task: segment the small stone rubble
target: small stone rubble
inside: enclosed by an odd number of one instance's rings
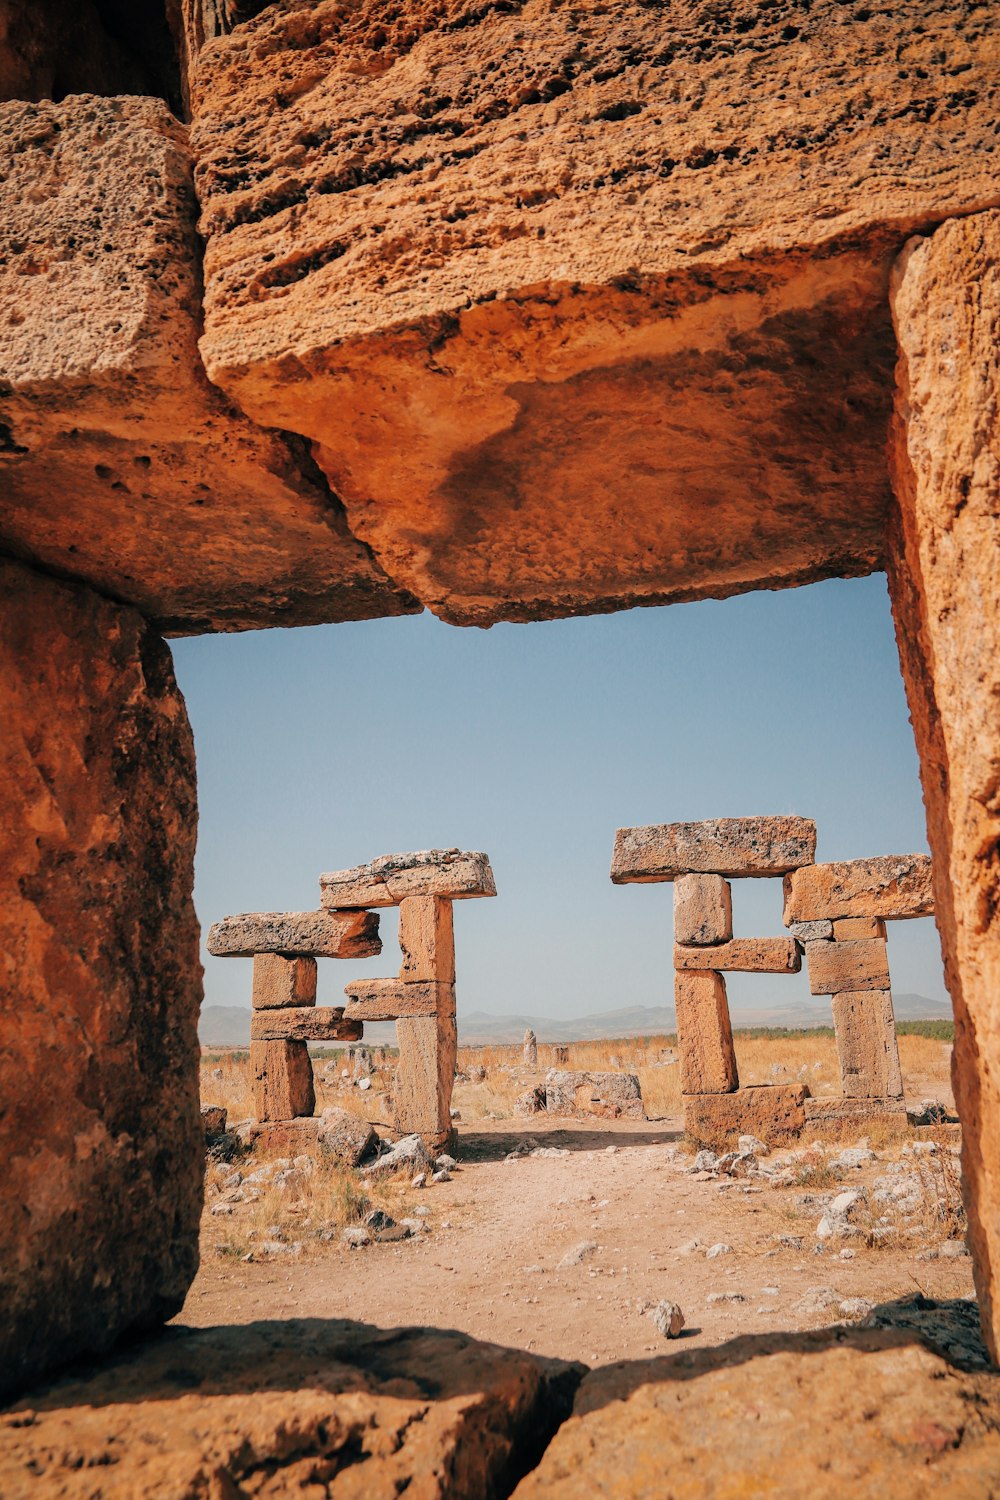
[[[515,1100],[514,1108],[517,1114],[530,1115],[542,1112],[564,1116],[597,1116],[607,1118],[645,1118],[639,1079],[635,1074],[620,1072],[571,1072],[553,1068],[548,1071],[544,1083],[533,1086]]]

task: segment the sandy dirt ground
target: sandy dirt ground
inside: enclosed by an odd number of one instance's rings
[[[842,1319],[839,1302],[859,1298],[875,1304],[922,1291],[931,1297],[964,1297],[972,1292],[971,1261],[963,1254],[925,1258],[944,1235],[915,1221],[893,1246],[866,1247],[858,1238],[822,1240],[815,1233],[823,1210],[802,1180],[779,1186],[695,1174],[682,1140],[679,1117],[654,1121],[474,1121],[460,1130],[452,1179],[417,1191],[401,1186],[399,1214],[423,1211],[427,1231],[405,1241],[350,1250],[338,1238],[324,1245],[310,1240],[299,1253],[257,1255],[248,1261],[219,1253],[220,1221],[206,1204],[201,1268],[177,1323],[198,1326],[298,1316],[349,1317],[387,1327],[417,1323],[457,1329],[487,1340],[594,1365],[664,1351],[667,1343],[646,1314],[663,1299],[679,1304],[687,1322],[682,1338],[691,1345],[714,1344],[737,1334],[816,1327]],[[896,1144],[859,1169],[827,1171],[821,1182],[827,1196],[875,1183],[886,1171],[910,1171],[917,1159]],[[711,1246],[730,1247],[709,1258]],[[538,1149],[559,1154],[519,1154]]]

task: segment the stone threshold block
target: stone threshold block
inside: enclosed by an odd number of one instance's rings
[[[839,942],[864,939],[886,939],[887,935],[886,923],[882,918],[868,917],[849,917],[837,919],[830,923],[833,939]],[[819,926],[824,924],[811,924]]]
[[[671,881],[684,874],[695,873],[754,878],[775,876],[812,863],[815,856],[816,828],[812,820],[796,817],[771,817],[761,816],[618,829],[616,836],[611,869],[612,883]]]
[[[922,854],[906,854],[807,866],[788,875],[785,881],[784,921],[787,927],[795,922],[855,917],[901,920],[933,915],[934,909],[930,857]]]
[[[903,1099],[903,1089],[891,993],[887,990],[864,990],[834,994],[832,1002],[833,1017],[843,1093],[847,1096]]]
[[[689,874],[676,877],[673,896],[674,939],[677,944],[703,945],[727,942],[732,938],[732,910],[731,887],[722,876],[713,874]]]
[[[413,1133],[420,1135],[429,1147],[439,1149],[446,1145],[452,1134],[450,1110],[457,1054],[457,1028],[454,1016],[402,1017],[397,1022],[398,1058],[393,1087],[395,1129],[402,1135]]]
[[[315,1005],[317,996],[317,965],[314,957],[290,958],[274,953],[263,953],[253,956],[252,1005],[254,1009],[286,1008]]]
[[[687,972],[675,973],[675,1000],[681,1068],[681,1088],[683,1094],[730,1093],[738,1087],[738,1075],[724,978],[718,972]]]
[[[344,1011],[345,1020],[388,1021],[409,1016],[454,1016],[456,1012],[455,985],[431,981],[418,981],[408,982],[393,978],[355,981],[344,988],[348,999]]]
[[[675,943],[674,952],[674,966],[676,970],[706,970],[738,972],[797,973],[801,966],[801,953],[794,938],[765,938],[761,939],[736,939],[711,947],[686,947]]]
[[[858,990],[889,990],[890,982],[886,942],[882,939],[866,939],[841,942],[818,942],[805,944],[810,988],[812,995],[829,995]]]
[[[744,1134],[753,1134],[770,1145],[798,1136],[806,1124],[805,1108],[810,1101],[808,1085],[803,1084],[746,1085],[731,1093],[719,1094],[713,1093],[686,1095],[683,1100],[685,1134],[693,1141],[703,1145],[715,1146]]]
[[[910,1129],[905,1108],[901,1100],[895,1097],[824,1096],[806,1099],[805,1108],[806,1122],[811,1127],[820,1128],[825,1125],[839,1127],[845,1124],[856,1124],[860,1126],[866,1121],[876,1119],[899,1125],[903,1129]]]
[[[378,936],[379,914],[369,911],[319,911],[303,913],[251,913],[227,917],[210,928],[207,943],[208,951],[215,956],[250,957],[265,953],[274,953],[290,957],[298,955],[349,959],[376,956],[381,952],[381,942]]]
[[[312,1116],[315,1106],[313,1070],[305,1040],[250,1041],[250,1060],[255,1117],[258,1122],[283,1121],[299,1116]]]
[[[252,1124],[243,1130],[247,1144],[263,1153],[292,1156],[304,1153],[315,1154],[319,1144],[320,1116],[311,1115],[283,1120],[260,1121]]]
[[[267,1041],[285,1039],[292,1041],[359,1041],[363,1034],[363,1027],[358,1019],[348,1019],[342,1007],[306,1007],[299,1009],[290,1009],[255,1011],[251,1019],[251,1041]]]
[[[455,979],[454,916],[451,899],[439,896],[406,896],[399,904],[398,939],[402,957],[400,977],[408,983],[415,981],[436,981],[453,984]]]
[[[329,909],[396,906],[410,896],[437,896],[452,900],[496,896],[496,888],[488,857],[483,852],[463,851],[454,848],[382,856],[366,864],[320,875],[321,905]]]

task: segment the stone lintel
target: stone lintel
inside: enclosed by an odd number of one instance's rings
[[[476,851],[462,851],[453,848],[382,856],[366,864],[344,870],[325,873],[320,876],[321,904],[325,908],[338,910],[399,905],[403,899],[413,896],[436,896],[452,900],[496,896],[496,887],[487,854]]]
[[[740,972],[797,973],[801,966],[801,953],[795,938],[764,938],[760,939],[736,939],[713,946],[693,947],[674,944],[674,966],[676,970],[706,970]]]
[[[353,982],[344,989],[348,999],[344,1011],[345,1020],[374,1021],[391,1021],[401,1017],[424,1016],[454,1016],[456,1009],[455,985],[433,981],[404,981],[397,979],[373,979]]]
[[[356,1041],[361,1039],[364,1030],[358,1020],[347,1018],[343,1007],[310,1007],[290,1009],[255,1011],[251,1019],[251,1041]]]
[[[696,873],[755,878],[782,875],[801,866],[809,865],[815,857],[816,830],[814,821],[798,817],[775,817],[761,816],[618,829],[616,836],[610,877],[614,883],[672,881],[683,874]]]
[[[922,854],[904,854],[807,866],[787,875],[785,882],[784,922],[788,927],[794,922],[852,917],[904,920],[933,915],[934,911],[930,856]]]
[[[210,928],[207,945],[213,956],[253,957],[259,954],[274,953],[287,957],[304,956],[340,958],[359,958],[377,956],[381,951],[377,913],[370,911],[319,911],[303,913],[252,913],[227,917]]]

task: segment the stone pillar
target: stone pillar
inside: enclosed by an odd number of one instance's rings
[[[0,1085],[0,1392],[8,1394],[66,1358],[103,1352],[124,1332],[158,1324],[179,1310],[196,1269],[204,1146],[199,1117],[197,1015],[202,993],[197,924],[191,898],[196,824],[195,771],[191,733],[167,648],[134,611],[6,560],[0,563]]]
[[[455,1014],[455,960],[452,900],[432,895],[414,895],[400,900],[399,941],[402,957],[400,978],[407,987],[434,983],[438,1008],[434,1016],[399,1016],[396,1025],[399,1052],[394,1085],[394,1122],[400,1133],[418,1133],[433,1150],[445,1146],[451,1138],[451,1104],[457,1055],[457,1024]]]
[[[525,1033],[523,1041],[523,1065],[533,1068],[537,1067],[538,1061],[537,1040],[533,1029],[528,1028]]]
[[[675,1000],[681,1068],[681,1088],[684,1095],[734,1092],[738,1087],[738,1074],[724,976],[718,972],[685,970],[675,972]]]
[[[1000,211],[948,221],[930,238],[910,241],[895,266],[891,299],[899,347],[891,459],[897,503],[889,538],[888,570],[899,649],[919,754],[933,865],[936,913],[956,1022],[952,1080],[963,1129],[963,1169],[974,1269],[985,1338],[995,1360],[1000,1356],[1000,588]]]
[[[843,1095],[850,1097],[881,1099],[900,1099],[903,1093],[891,991],[870,989],[833,994],[832,1007]]]

